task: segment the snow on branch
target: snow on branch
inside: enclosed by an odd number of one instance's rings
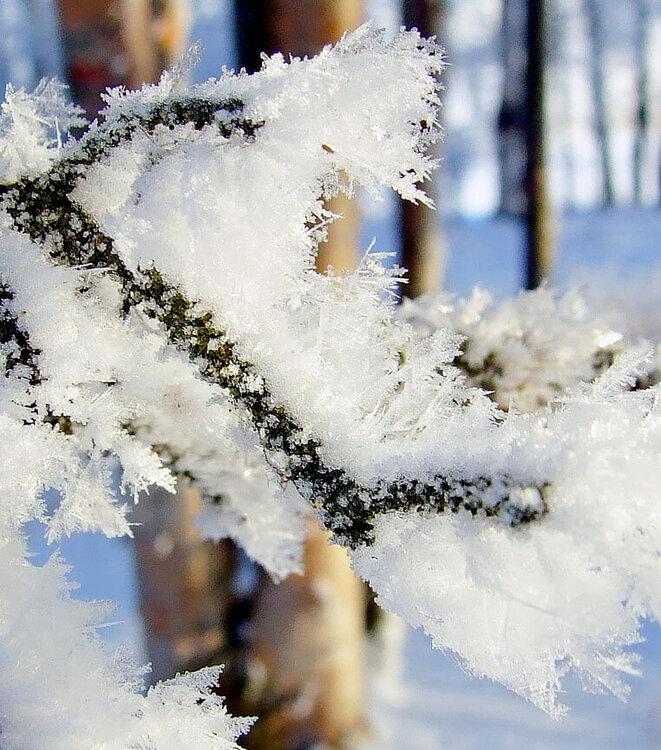
[[[12,219],[14,228],[28,235],[36,243],[47,243],[49,257],[56,263],[105,270],[119,283],[123,315],[134,309],[161,322],[168,339],[198,363],[202,376],[223,388],[238,405],[246,409],[270,462],[282,482],[293,482],[300,494],[318,508],[322,519],[338,541],[353,546],[370,541],[373,516],[387,510],[483,511],[487,516],[503,515],[514,526],[544,515],[543,487],[523,487],[508,477],[456,476],[434,475],[427,481],[405,476],[395,481],[380,481],[370,485],[357,481],[340,468],[328,465],[320,455],[320,440],[306,436],[302,427],[270,393],[264,377],[237,353],[235,343],[214,322],[213,314],[201,304],[186,297],[178,287],[168,282],[156,267],[129,269],[116,250],[112,238],[104,233],[76,199],[76,186],[91,166],[113,159],[114,152],[131,143],[133,136],[163,138],[163,131],[173,133],[168,149],[195,139],[195,132],[210,130],[218,140],[251,143],[264,122],[240,115],[246,106],[238,96],[220,97],[173,93],[132,113],[128,106],[115,118],[111,113],[102,124],[94,127],[73,152],[57,160],[47,173],[0,188],[4,209]]]
[[[355,570],[373,585],[383,603],[427,630],[437,646],[455,651],[471,671],[497,679],[554,714],[560,677],[571,668],[622,696],[626,691],[616,673],[632,669],[633,657],[622,649],[635,641],[640,617],[661,615],[657,565],[661,545],[656,463],[661,434],[655,387],[634,391],[630,379],[647,374],[645,352],[612,347],[570,300],[526,296],[512,309],[487,315],[477,302],[444,319],[429,309],[415,314],[433,322],[423,337],[395,309],[392,293],[401,273],[383,268],[378,254],[367,254],[355,273],[325,277],[314,272],[314,255],[332,217],[322,201],[340,191],[388,186],[410,200],[427,200],[419,187],[433,166],[424,149],[437,134],[439,49],[408,31],[388,43],[367,25],[310,61],[272,57],[257,75],[228,75],[179,93],[172,74],[138,92],[110,91],[106,108],[78,142],[45,141],[37,163],[7,171],[0,192],[0,341],[5,377],[0,399],[4,451],[0,452],[0,527],[10,539],[30,517],[45,521],[50,537],[92,527],[110,534],[129,533],[126,510],[110,490],[111,456],[121,463],[125,488],[136,495],[151,485],[174,486],[171,470],[192,477],[210,501],[200,522],[209,536],[231,535],[279,579],[299,566],[305,515],[313,511],[351,552]],[[533,415],[500,408],[482,388],[498,386],[507,403],[545,407]],[[0,124],[23,149],[33,134],[13,119]],[[41,501],[44,488],[56,488],[63,500],[50,516]],[[546,356],[573,331],[561,359]],[[543,317],[529,317],[535,306],[547,304]],[[549,337],[549,310],[560,313]]]

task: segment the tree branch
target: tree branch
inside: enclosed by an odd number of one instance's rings
[[[283,482],[291,482],[310,503],[337,541],[351,547],[372,542],[374,517],[384,512],[416,510],[426,512],[467,511],[474,516],[498,517],[514,527],[540,519],[547,513],[544,486],[522,486],[508,477],[455,477],[439,475],[428,481],[406,478],[364,486],[341,469],[325,465],[318,440],[304,436],[304,430],[271,395],[265,378],[237,354],[235,343],[214,323],[212,314],[185,295],[154,267],[129,270],[116,251],[112,240],[70,196],[86,169],[103,159],[116,147],[129,140],[138,130],[154,133],[158,127],[174,128],[192,124],[196,130],[214,126],[222,138],[237,134],[248,142],[255,138],[262,124],[241,116],[244,104],[237,99],[215,101],[205,98],[173,95],[152,107],[146,114],[123,117],[118,124],[96,126],[69,154],[56,161],[47,173],[0,187],[3,210],[10,216],[16,229],[45,247],[53,263],[72,267],[81,266],[105,270],[120,284],[123,314],[135,309],[161,323],[170,343],[187,352],[203,377],[227,390],[233,401],[247,410],[268,460]]]

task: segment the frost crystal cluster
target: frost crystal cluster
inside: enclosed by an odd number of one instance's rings
[[[0,338],[4,376],[0,399],[0,550],[3,574],[0,651],[5,678],[0,709],[3,748],[231,747],[245,724],[230,718],[206,686],[216,675],[204,671],[139,693],[140,681],[122,660],[104,657],[93,628],[103,613],[71,599],[60,560],[36,569],[25,555],[22,526],[32,518],[44,522],[49,539],[91,528],[113,535],[130,533],[126,506],[111,492],[111,467],[119,461],[128,498],[155,484],[172,489],[176,472],[190,476],[209,501],[199,523],[209,537],[231,536],[278,579],[299,568],[305,515],[313,512],[351,552],[354,568],[376,588],[380,601],[429,633],[438,647],[454,650],[469,670],[501,681],[553,714],[560,677],[574,667],[590,685],[626,694],[617,673],[632,670],[633,658],[622,650],[634,641],[641,616],[661,616],[661,529],[656,466],[661,434],[655,387],[639,388],[646,367],[645,352],[628,350],[568,300],[557,317],[554,297],[524,298],[517,308],[486,315],[487,304],[474,300],[446,318],[429,307],[413,316],[427,321],[424,336],[392,302],[399,275],[382,267],[380,255],[367,255],[354,274],[322,276],[314,272],[314,253],[332,219],[323,199],[361,184],[375,194],[384,185],[411,200],[427,200],[417,186],[431,171],[424,147],[437,136],[439,49],[407,31],[388,42],[365,26],[311,60],[268,59],[258,75],[230,75],[181,91],[175,73],[137,92],[110,90],[105,109],[78,140],[63,141],[63,131],[77,120],[51,83],[32,96],[9,90],[0,125]],[[60,503],[49,512],[42,497],[46,489],[58,491]],[[488,394],[499,378],[502,410]],[[552,311],[529,322],[538,303]],[[548,406],[531,415],[522,410],[549,400]]]

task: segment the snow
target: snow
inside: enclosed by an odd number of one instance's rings
[[[631,693],[626,703],[585,692],[577,679],[566,679],[562,699],[571,709],[559,723],[535,711],[492,682],[468,677],[451,656],[431,650],[423,631],[408,631],[402,681],[373,684],[373,713],[377,736],[372,746],[376,750],[391,750],[405,746],[411,750],[435,750],[443,747],[466,750],[501,749],[528,747],[549,750],[571,747],[579,750],[642,749],[657,746],[660,728],[661,684],[658,666],[661,655],[661,634],[657,624],[646,623],[641,632],[646,641],[635,648],[641,655],[641,675],[631,680]],[[633,332],[653,338],[661,328],[658,310],[660,272],[657,239],[661,231],[661,216],[655,211],[632,209],[567,214],[560,218],[556,278],[563,287],[577,283],[598,309],[627,322]],[[515,220],[499,218],[487,221],[448,220],[444,225],[450,244],[446,287],[459,297],[470,295],[475,284],[505,299],[517,293],[521,277],[522,228]],[[377,235],[385,244],[392,228],[382,221],[365,229],[367,236]]]
[[[392,698],[392,687],[384,697],[381,685],[374,686],[372,706],[376,737],[368,747],[374,750],[392,750],[403,747],[412,750],[437,750],[442,747],[451,750],[507,750],[523,747],[539,750],[619,750],[626,747],[635,750],[657,747],[661,690],[656,674],[647,674],[636,681],[629,702],[623,705],[609,697],[586,694],[576,682],[569,681],[565,699],[573,706],[568,715],[558,723],[525,702],[517,701],[503,688],[488,681],[468,678],[456,663],[438,651],[430,651],[428,643],[421,631],[408,631],[406,647],[406,664],[401,682],[396,684],[397,698]],[[651,665],[659,656],[658,638],[657,643],[644,644],[644,661]]]
[[[209,693],[207,688],[217,676],[217,669],[210,669],[162,683],[141,694],[144,670],[137,668],[128,653],[119,649],[110,660],[102,645],[96,626],[108,616],[113,605],[71,599],[72,584],[66,580],[67,567],[56,553],[42,566],[30,565],[25,558],[26,551],[20,539],[3,534],[0,549],[4,582],[0,599],[3,615],[0,621],[0,665],[5,678],[0,689],[0,720],[4,747],[8,750],[63,750],[74,747],[127,749],[167,747],[235,750],[235,738],[245,730],[249,722],[233,719],[227,715],[219,697]]]
[[[31,94],[26,94],[25,89],[15,89],[11,83],[7,85],[0,120],[0,135],[2,142],[0,149],[0,178],[5,182],[10,182],[25,174],[34,175],[47,168],[52,158],[54,146],[61,145],[62,138],[72,127],[84,125],[81,109],[66,103],[65,96],[66,87],[53,79],[42,79]]]
[[[632,691],[626,704],[609,697],[586,693],[577,680],[568,680],[562,698],[572,709],[559,723],[488,680],[479,680],[466,675],[452,657],[431,649],[429,639],[420,631],[408,631],[403,680],[374,685],[373,718],[377,733],[373,750],[392,750],[406,746],[410,750],[437,750],[442,747],[473,749],[527,747],[549,750],[571,747],[580,750],[618,750],[623,747],[639,750],[654,746],[659,730],[661,635],[657,624],[645,623],[642,633],[646,641],[635,648],[641,655],[641,676],[630,680]],[[657,261],[656,239],[661,229],[661,218],[655,211],[618,211],[566,215],[562,221],[557,276],[564,281],[581,277],[596,296],[603,290],[612,310],[613,279],[628,290],[629,298],[619,297],[617,301],[627,315],[656,306],[648,289],[661,276]],[[497,294],[507,295],[518,286],[521,231],[516,222],[499,220],[488,222],[450,222],[448,235],[455,239],[449,261],[448,286],[468,295],[476,277]],[[126,604],[124,614],[112,617],[126,623],[101,630],[101,635],[114,645],[123,640],[116,631],[126,626],[130,645],[139,654],[142,647],[137,630],[132,630],[137,607],[131,587],[133,561],[125,541],[92,537],[61,541],[64,557],[70,562],[81,559],[74,576],[82,585],[75,594],[86,598],[109,598]],[[123,560],[123,591],[107,588],[116,577],[89,572],[89,561],[99,559],[99,551],[115,547],[117,558]],[[378,235],[378,246],[388,246],[387,226],[367,226],[366,236]]]
[[[9,385],[5,393],[3,476],[22,491],[20,516],[2,508],[10,568],[21,556],[19,526],[30,516],[48,523],[50,536],[97,527],[112,535],[128,531],[124,507],[112,495],[109,453],[124,465],[123,481],[136,496],[147,484],[172,485],[162,458],[195,472],[208,495],[231,490],[213,484],[228,472],[244,493],[250,468],[264,473],[266,489],[293,481],[302,497],[315,502],[329,476],[341,476],[343,484],[329,485],[320,514],[353,549],[354,566],[377,588],[380,600],[427,630],[439,647],[453,650],[471,672],[496,678],[554,716],[562,712],[555,695],[571,666],[591,688],[604,687],[622,698],[628,690],[619,673],[633,673],[636,660],[629,650],[643,616],[661,617],[656,565],[660,546],[655,465],[661,430],[655,388],[631,392],[633,378],[651,371],[645,345],[616,350],[614,364],[589,385],[578,383],[570,360],[550,371],[562,387],[550,407],[537,414],[503,413],[453,365],[461,337],[441,327],[420,340],[408,324],[394,320],[392,296],[399,273],[382,268],[379,254],[368,255],[354,275],[320,277],[312,271],[313,251],[331,217],[321,208],[320,197],[384,183],[409,198],[423,198],[414,186],[431,166],[422,153],[427,132],[418,123],[436,124],[434,75],[439,54],[412,34],[400,34],[389,44],[365,27],[315,60],[285,63],[276,55],[258,77],[230,77],[193,90],[216,102],[244,99],[244,129],[225,134],[227,106],[207,125],[143,126],[155,103],[177,104],[173,75],[140,93],[110,92],[105,125],[93,126],[92,138],[123,128],[122,115],[142,121],[139,127],[77,178],[73,198],[114,239],[119,261],[107,256],[104,263],[137,277],[155,263],[167,286],[158,298],[118,315],[125,290],[109,275],[80,267],[52,265],[58,254],[18,233],[25,216],[8,202],[3,229],[3,271],[12,288],[5,302],[7,321],[29,331],[31,354],[21,366],[20,335],[5,343]],[[179,294],[166,284],[176,285],[233,338],[240,357],[223,370],[229,387],[204,379],[214,348],[192,361],[167,342],[164,329],[148,313]],[[418,511],[407,505],[374,515],[374,536],[352,537],[341,507],[350,501],[379,509],[384,498],[422,490],[437,494],[447,485],[459,498],[460,514]],[[156,687],[140,712],[156,738],[160,712],[179,702],[193,702],[181,725],[223,714],[216,699],[194,697],[209,673]],[[74,640],[95,622],[90,609],[72,603],[57,562],[40,568],[23,565],[34,579],[51,577],[51,585]],[[235,391],[261,395],[269,410],[291,414],[294,431],[279,443],[275,441]],[[584,323],[573,297],[547,297],[545,315],[551,314],[579,332]],[[295,482],[296,446],[314,449],[322,480]],[[28,124],[8,114],[12,158],[35,137]],[[551,349],[560,334],[551,330],[549,338],[521,335],[519,359]],[[52,141],[34,162],[8,159],[7,176],[36,171],[60,146]],[[474,304],[472,316],[503,332],[503,350],[515,336],[499,317]],[[582,344],[597,353],[616,338],[599,324],[597,333],[583,328]],[[255,554],[279,559],[271,572],[281,576],[296,556],[288,544],[285,559],[271,545]],[[301,518],[301,499],[277,492],[269,501]],[[137,718],[135,689],[115,702],[120,714]],[[174,406],[189,423],[178,443],[167,415]],[[62,500],[49,515],[39,496],[45,486],[59,490]],[[101,667],[90,675],[107,695],[115,678]],[[51,430],[51,416],[70,416],[73,430]],[[532,308],[523,297],[505,315],[515,317]],[[19,449],[30,472],[14,477]],[[80,147],[69,144],[63,153],[75,163]],[[540,521],[519,527],[517,517]],[[63,725],[63,742],[76,730]],[[355,494],[335,496],[338,485]],[[520,397],[508,381],[510,400]],[[222,348],[222,333],[211,337]]]

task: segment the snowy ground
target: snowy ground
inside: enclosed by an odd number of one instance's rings
[[[378,736],[373,750],[488,750],[515,750],[519,748],[534,750],[557,750],[569,748],[576,750],[638,750],[661,747],[661,636],[657,626],[648,628],[648,642],[640,649],[646,674],[634,683],[629,704],[622,704],[612,697],[587,695],[573,682],[563,698],[571,707],[571,713],[561,722],[553,721],[540,711],[493,683],[468,678],[450,657],[430,650],[428,641],[421,632],[408,632],[402,690],[393,697],[392,690],[374,699],[374,713]]]
[[[563,701],[572,707],[569,716],[558,724],[498,685],[468,678],[451,658],[432,650],[427,638],[420,632],[408,633],[402,682],[394,686],[391,680],[380,680],[373,699],[377,737],[373,750],[467,750],[520,748],[598,750],[627,748],[633,750],[661,747],[661,630],[654,624],[644,629],[647,642],[641,645],[643,678],[631,678],[632,694],[627,705],[609,696],[585,695],[578,684],[570,683]],[[629,305],[641,311],[636,324],[650,334],[657,325],[661,336],[661,317],[657,309],[661,284],[661,265],[656,244],[661,236],[661,212],[646,211],[606,212],[565,216],[559,228],[559,250],[556,282],[562,285],[577,279],[588,295],[612,305]],[[72,577],[80,583],[78,594],[84,598],[109,599],[119,604],[116,621],[102,632],[111,649],[123,641],[144,661],[135,587],[135,574],[131,543],[127,540],[111,540],[99,535],[79,535],[62,543],[61,550],[73,568]],[[453,220],[446,225],[451,252],[447,266],[447,288],[463,296],[476,284],[506,295],[517,293],[520,277],[520,231],[514,221],[500,219],[467,223]],[[376,215],[365,231],[365,238],[377,235],[377,250],[387,250],[392,227],[386,215]],[[35,539],[34,552],[44,557],[43,546]]]

